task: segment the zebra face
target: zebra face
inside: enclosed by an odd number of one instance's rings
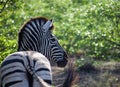
[[[67,63],[68,62],[67,58],[68,58],[67,54],[61,46],[58,41],[56,37],[51,33],[48,34],[50,34],[49,41],[51,48],[50,46],[51,50],[51,57],[54,61],[55,62],[56,62],[59,67],[64,67]],[[49,30],[49,32],[50,32],[50,31]]]
[[[46,33],[45,31],[42,39],[43,40],[42,43],[43,41],[42,46],[44,48],[40,49],[43,51],[40,51],[45,53],[43,53],[50,61],[52,65],[54,61],[56,63],[58,67],[64,67],[67,63],[68,62],[67,58],[68,58],[67,54],[64,50],[59,43],[57,38],[52,34],[52,30],[48,30]],[[45,45],[46,43],[46,47]]]
[[[52,30],[50,30],[53,25],[52,24],[52,20],[48,20],[43,26],[43,29],[44,33],[43,38],[47,39],[45,40],[47,44],[47,40],[49,43],[48,47],[49,45],[49,47],[46,48],[50,49],[48,53],[50,53],[50,57],[49,55],[48,58],[51,57],[54,62],[56,62],[59,67],[64,67],[67,63],[67,59],[68,57],[66,53],[59,43],[56,37],[52,34]]]

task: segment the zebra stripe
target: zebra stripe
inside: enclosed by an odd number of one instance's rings
[[[9,86],[16,87],[50,87],[52,83],[51,67],[49,62],[46,57],[41,54],[37,52],[31,51],[22,51],[20,52],[16,52],[8,56],[2,63],[0,69],[0,82],[2,86],[0,87],[11,87]],[[29,72],[29,76],[28,74]],[[30,76],[31,74],[31,78]]]
[[[63,48],[60,45],[57,39],[52,33],[53,26],[52,21],[53,20],[49,20],[43,17],[37,17],[39,18],[34,18],[26,22],[22,27],[19,33],[18,40],[18,51],[26,51],[30,50],[39,52],[43,54],[46,58],[48,58],[51,64],[56,63],[57,63],[58,66],[63,67],[67,64],[67,55]]]

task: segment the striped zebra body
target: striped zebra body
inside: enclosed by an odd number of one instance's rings
[[[47,58],[41,54],[37,52],[31,51],[24,51],[20,52],[16,52],[10,55],[2,62],[0,70],[0,82],[2,86],[0,87],[51,87],[52,82],[51,67],[49,62]]]

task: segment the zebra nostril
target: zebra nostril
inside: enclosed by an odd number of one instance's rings
[[[65,67],[68,61],[67,59],[62,59],[64,60],[60,60],[57,62],[57,66],[60,67]]]

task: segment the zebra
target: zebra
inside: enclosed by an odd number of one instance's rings
[[[26,22],[22,27],[19,33],[18,38],[18,51],[26,51],[30,50],[39,52],[48,58],[52,65],[54,62],[60,67],[64,67],[66,65],[68,60],[66,59],[68,58],[67,54],[64,50],[59,43],[57,39],[52,33],[52,31],[54,27],[52,23],[52,20],[48,20],[47,18],[43,17],[35,17],[37,18],[33,18]]]
[[[2,62],[0,69],[0,79],[1,87],[21,87],[21,85],[23,85],[22,87],[33,87],[33,84],[34,86],[35,87],[39,87],[35,85],[33,79],[34,81],[33,77],[38,77],[39,83],[40,83],[42,79],[42,82],[48,86],[39,86],[40,87],[47,87],[51,86],[52,82],[51,68],[50,65],[54,62],[56,63],[58,67],[65,67],[68,61],[68,57],[66,53],[62,47],[60,45],[57,39],[52,33],[52,31],[54,27],[52,23],[52,20],[48,20],[47,18],[43,17],[36,17],[38,18],[33,18],[26,22],[22,27],[18,35],[18,52],[12,54],[6,58],[5,57],[5,61]],[[48,67],[47,65],[45,68],[38,69],[37,71],[32,69],[38,68],[36,67],[31,67],[32,64],[26,65],[26,59],[34,61],[33,65],[37,59],[38,63],[38,67],[41,66],[41,62],[44,65],[47,63]],[[42,76],[44,77],[39,76],[39,74],[40,73],[47,73],[48,76]],[[35,56],[40,57],[36,59],[36,57],[30,55],[31,53],[36,54],[38,54]],[[20,78],[23,80],[17,80],[17,78]],[[6,81],[9,86],[4,86],[6,85]],[[28,72],[27,74],[22,74],[25,73]],[[36,71],[38,74],[38,75],[36,75]],[[16,74],[17,74],[15,77],[14,75]],[[35,83],[38,84],[36,81]],[[46,62],[44,61],[45,59],[46,61]],[[38,55],[40,54],[41,56]],[[27,68],[25,67],[28,66]],[[11,81],[14,80],[16,81]],[[38,61],[42,61],[40,62]],[[50,64],[49,63],[50,61]],[[29,73],[30,72],[32,73]],[[28,79],[25,79],[26,78]],[[28,82],[30,83],[27,83]],[[13,86],[10,86],[11,85]]]

